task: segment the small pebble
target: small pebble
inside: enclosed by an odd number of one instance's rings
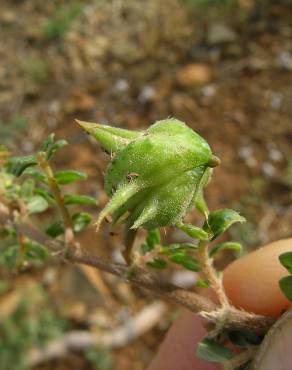
[[[264,175],[268,177],[272,177],[275,176],[276,172],[276,169],[274,165],[269,162],[265,162],[263,163],[261,168]]]
[[[156,91],[154,87],[150,86],[144,86],[138,97],[138,100],[142,103],[146,103],[150,101],[155,97],[156,93]]]
[[[114,86],[114,89],[119,92],[124,92],[128,90],[129,89],[129,85],[128,81],[127,81],[123,79],[118,79],[120,80],[117,80]]]
[[[238,153],[240,157],[240,158],[245,160],[249,157],[253,156],[253,148],[249,146],[243,146],[245,147],[240,147]]]
[[[216,90],[217,90],[215,86],[213,85],[209,85],[202,87],[202,92],[205,97],[212,97],[216,94]]]
[[[287,51],[280,52],[277,58],[277,62],[278,66],[284,69],[291,71],[292,69],[292,55],[291,53]]]
[[[282,160],[283,159],[283,155],[282,154],[278,149],[272,148],[269,151],[269,159],[270,159],[275,162],[278,162]]]

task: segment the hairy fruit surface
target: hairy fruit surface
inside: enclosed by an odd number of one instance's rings
[[[211,173],[211,168],[219,164],[219,159],[213,155],[207,142],[183,122],[173,118],[156,122],[146,130],[141,132],[131,131],[98,124],[93,124],[77,121],[87,132],[97,139],[104,149],[112,154],[112,159],[108,166],[105,177],[105,189],[110,198],[109,202],[99,215],[97,222],[98,228],[105,216],[112,215],[114,224],[123,219],[129,229],[136,229],[140,227],[148,229],[173,225],[181,221],[187,212],[197,204],[202,204],[202,191]]]

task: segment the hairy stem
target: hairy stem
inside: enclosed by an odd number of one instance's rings
[[[72,223],[68,210],[64,202],[64,198],[61,192],[61,190],[56,181],[54,175],[53,171],[49,163],[46,158],[45,152],[39,152],[37,155],[37,159],[40,166],[47,178],[49,187],[57,204],[63,220],[65,228],[65,242],[66,246],[72,244],[74,236],[73,234]]]
[[[73,243],[72,247],[66,251],[66,257],[69,262],[91,266],[103,271],[116,275],[141,288],[146,289],[153,294],[171,301],[199,314],[206,319],[212,324],[215,324],[227,315],[222,310],[223,308],[218,306],[209,299],[194,292],[176,286],[162,279],[161,276],[150,273],[142,269],[131,270],[129,266],[121,264],[113,263],[107,260],[103,260],[93,255],[86,253],[84,248],[82,248],[75,243]],[[226,327],[230,329],[244,329],[255,330],[256,332],[265,334],[274,323],[275,319],[249,313],[232,307],[226,308],[228,311],[228,319],[225,323]],[[46,246],[54,252],[62,251],[65,246],[62,242],[48,236],[28,223],[21,223],[16,226],[23,235],[41,244]],[[3,224],[13,222],[13,218],[9,209],[0,203],[0,219]],[[56,261],[60,260],[59,254],[56,254]]]
[[[106,261],[102,261],[97,257],[86,254],[79,249],[74,251],[72,249],[68,251],[66,256],[69,261],[88,265],[113,274],[125,279],[131,283],[141,288],[145,288],[154,294],[179,304],[190,310],[199,314],[210,322],[215,324],[222,319],[222,313],[225,318],[227,313],[222,312],[223,308],[216,305],[209,299],[198,294],[178,287],[164,280],[158,275],[154,275],[142,269],[136,268],[134,272],[127,265],[110,263]],[[228,310],[228,318],[225,322],[226,327],[230,329],[245,329],[254,330],[260,333],[265,333],[275,321],[273,318],[253,314],[231,307],[224,310]]]
[[[224,307],[229,307],[230,305],[227,297],[223,288],[222,279],[218,276],[216,271],[213,266],[212,261],[209,257],[208,250],[208,246],[206,242],[200,241],[198,248],[197,255],[199,261],[201,266],[202,272],[205,277],[209,282],[211,287],[216,294],[218,298],[220,304]]]
[[[124,264],[119,264],[101,260],[97,257],[86,254],[79,249],[78,250],[70,249],[66,254],[67,260],[75,263],[88,265],[110,273],[120,277],[141,288],[147,289],[154,294],[165,298],[173,302],[180,304],[194,312],[207,311],[212,311],[216,309],[216,305],[210,300],[196,293],[178,287],[162,279],[158,276],[150,273],[136,266],[134,270],[130,267]]]
[[[17,204],[19,209],[17,212],[16,209],[13,213],[14,218],[13,223],[15,227],[16,231],[17,240],[19,247],[17,261],[16,263],[17,269],[20,269],[25,261],[26,247],[25,243],[26,241],[25,235],[19,230],[18,225],[23,222],[28,216],[27,210],[25,205],[23,201],[21,199],[17,199]]]

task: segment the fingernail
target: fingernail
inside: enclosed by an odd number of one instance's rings
[[[292,369],[292,309],[283,315],[274,325],[270,330],[266,336],[256,356],[252,369],[255,370],[285,370]]]

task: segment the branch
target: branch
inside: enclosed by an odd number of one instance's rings
[[[39,152],[37,155],[38,164],[43,171],[48,181],[48,185],[58,206],[60,212],[64,223],[65,229],[65,243],[66,247],[73,245],[74,241],[73,225],[67,208],[64,202],[64,198],[60,189],[57,183],[52,169],[48,161],[44,152]]]
[[[66,259],[71,262],[80,264],[84,264],[115,275],[125,279],[137,286],[144,288],[161,297],[168,299],[173,302],[177,303],[195,312],[205,311],[208,312],[215,310],[216,306],[211,300],[196,293],[178,287],[166,281],[161,281],[161,278],[137,268],[133,272],[127,265],[114,263],[110,261],[105,261],[91,255],[88,255],[81,251],[81,248],[75,244],[75,248],[68,249],[66,252]],[[40,244],[44,245],[53,251],[56,252],[64,250],[65,245],[61,242],[54,239],[43,233],[28,223],[23,223],[18,225],[18,229],[26,236]],[[7,208],[3,209],[0,208],[0,219],[4,216],[7,222],[12,221],[8,219],[9,212]]]
[[[59,208],[61,214],[64,221],[65,228],[71,228],[72,224],[70,216],[68,211],[64,203],[64,199],[62,195],[59,187],[54,177],[54,174],[44,152],[38,152],[37,157],[38,163],[41,168],[43,171],[48,181],[48,185],[54,197]]]
[[[103,261],[96,257],[91,255],[88,255],[71,250],[67,252],[66,259],[72,262],[88,265],[125,279],[137,286],[149,290],[154,294],[179,304],[189,309],[194,312],[206,311],[209,312],[216,309],[216,305],[211,300],[196,293],[178,287],[168,282],[161,279],[161,276],[157,276],[137,267],[132,271],[127,265],[114,263],[114,264],[108,261]]]
[[[49,236],[33,226],[29,223],[23,221],[16,223],[12,212],[4,203],[0,202],[0,221],[1,225],[14,225],[17,230],[25,236],[34,241],[47,247],[54,252],[59,252],[64,248],[64,244],[60,241]]]
[[[110,273],[122,278],[139,287],[148,290],[153,294],[178,304],[190,310],[199,314],[210,322],[215,324],[224,321],[225,327],[236,329],[253,329],[265,334],[275,320],[272,318],[254,314],[239,310],[233,307],[227,307],[228,315],[223,311],[209,299],[195,292],[180,288],[166,281],[162,280],[161,276],[150,273],[136,266],[133,268],[123,264],[113,263],[110,261],[105,261],[95,256],[84,253],[76,242],[74,247],[66,250],[65,257],[69,262],[91,266],[103,271]],[[28,224],[19,224],[18,227],[23,234],[35,241],[50,248],[54,251],[65,251],[65,245],[61,242],[55,240]],[[2,215],[0,206],[0,220]]]
[[[60,251],[64,248],[64,244],[58,240],[53,238],[38,230],[38,229],[31,225],[27,223],[22,223],[17,225],[17,227],[20,232],[27,237],[32,240],[36,242],[45,246],[54,252],[58,252]]]

